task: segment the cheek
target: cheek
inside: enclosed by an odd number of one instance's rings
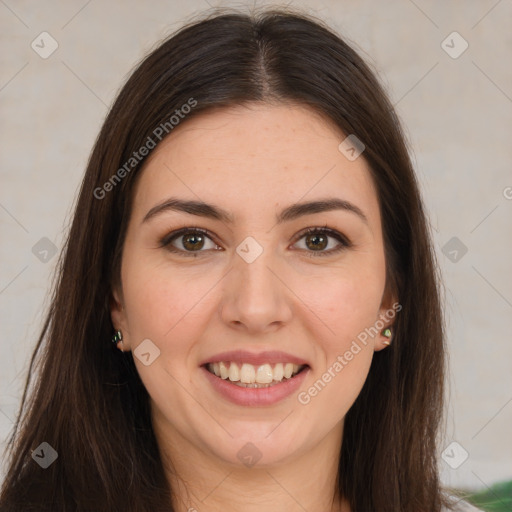
[[[323,337],[324,342],[322,347],[326,357],[325,368],[332,368],[335,363],[340,361],[343,366],[343,371],[337,366],[336,374],[343,374],[343,378],[353,377],[358,380],[356,376],[367,370],[373,354],[373,341],[375,332],[370,329],[375,323],[381,297],[380,290],[372,290],[358,282],[350,281],[344,281],[330,291],[325,298],[325,312],[321,314],[329,328],[328,335]]]
[[[320,327],[311,333],[316,341],[317,363],[297,398],[299,403],[305,407],[304,412],[310,411],[310,415],[319,417],[323,427],[332,426],[340,422],[357,398],[366,380],[374,354],[374,342],[369,330],[376,320],[375,315],[380,303],[380,294],[348,282],[344,282],[325,293],[317,310],[319,317],[323,319],[328,328]]]
[[[127,263],[124,285],[126,303],[127,317],[129,321],[130,334],[136,339],[142,337],[153,338],[164,344],[171,338],[174,346],[178,340],[183,339],[182,332],[186,326],[189,339],[199,318],[199,313],[208,302],[207,292],[210,287],[208,278],[200,278],[159,265],[151,266],[140,263],[131,265]]]
[[[320,279],[314,280],[318,286],[309,287],[301,292],[308,298],[307,304],[316,319],[311,330],[312,337],[316,342],[318,364],[308,381],[298,401],[307,407],[308,403],[322,412],[326,423],[336,423],[347,412],[357,397],[367,377],[374,353],[374,340],[375,332],[372,328],[377,320],[385,281],[384,266],[376,261],[374,265],[369,265],[356,271],[355,266],[338,273],[336,279]]]
[[[378,260],[372,264],[358,266],[351,265],[344,268],[308,279],[302,286],[299,293],[310,310],[321,322],[323,326],[323,335],[319,337],[325,340],[329,347],[329,352],[342,350],[348,341],[354,338],[361,332],[374,324],[377,319],[385,283],[385,274],[384,267]]]
[[[182,386],[192,388],[192,376],[196,368],[192,365],[197,358],[189,357],[195,346],[194,342],[200,338],[208,317],[209,299],[208,292],[215,283],[208,277],[193,276],[162,265],[143,264],[141,259],[133,258],[130,262],[127,258],[123,285],[131,346],[134,356],[134,361],[141,379],[153,400],[165,408],[168,403],[179,404],[184,408],[190,397],[182,392]],[[159,356],[147,367],[137,356],[137,346],[145,339],[151,340],[159,350]]]
[[[348,343],[345,347],[340,347],[333,351],[325,368],[319,369],[306,384],[297,397],[299,403],[304,409],[303,415],[316,418],[313,427],[328,430],[341,421],[355,402],[367,378],[372,359],[374,353],[370,345]]]

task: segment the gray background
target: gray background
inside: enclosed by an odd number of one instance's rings
[[[512,174],[511,170],[512,86],[512,3],[508,1],[435,1],[409,0],[327,1],[305,2],[297,0],[291,3],[325,20],[359,50],[379,74],[403,122],[428,209],[444,282],[451,368],[447,431],[440,463],[445,484],[478,489],[512,477],[512,340],[512,274],[510,265],[512,250]],[[59,250],[70,219],[73,203],[92,145],[114,96],[140,58],[190,17],[214,6],[234,6],[249,10],[253,2],[189,1],[48,1],[44,2],[0,0],[0,36],[1,42],[0,95],[1,109],[0,272],[0,440],[4,440],[12,427],[30,357],[48,301],[46,296],[57,257],[52,252],[53,245]],[[49,36],[39,36],[46,30],[59,46],[46,60],[38,54],[51,49]]]

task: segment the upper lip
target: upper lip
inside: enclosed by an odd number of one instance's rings
[[[280,363],[291,363],[299,365],[308,365],[307,361],[299,357],[285,352],[272,350],[255,353],[244,350],[236,350],[232,351],[228,351],[216,354],[204,360],[200,363],[200,367],[209,363],[222,362],[235,362],[240,364],[245,363],[251,364],[256,366],[267,363],[271,364]]]

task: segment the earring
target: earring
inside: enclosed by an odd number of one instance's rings
[[[388,340],[383,341],[383,344],[389,346],[391,343],[392,332],[390,328],[386,328],[380,333]]]
[[[121,344],[121,347],[123,346],[123,339],[122,334],[120,330],[117,330],[114,334],[112,338],[112,343],[117,346],[118,342],[122,343]],[[123,352],[124,352],[123,348],[121,348],[119,349]]]

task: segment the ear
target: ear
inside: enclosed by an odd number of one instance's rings
[[[383,297],[376,322],[376,324],[379,328],[379,333],[375,339],[375,351],[379,351],[387,348],[392,343],[395,332],[394,330],[394,326],[396,322],[396,318],[403,306],[399,303],[396,293],[394,291],[386,290]],[[387,329],[391,330],[391,336],[385,335],[388,334]]]
[[[121,346],[124,352],[130,349],[130,339],[126,315],[126,311],[124,307],[124,301],[122,291],[119,287],[113,287],[112,290],[110,300],[110,311],[113,328],[117,331],[121,331],[123,339],[122,346],[119,341],[117,345],[119,349]]]

